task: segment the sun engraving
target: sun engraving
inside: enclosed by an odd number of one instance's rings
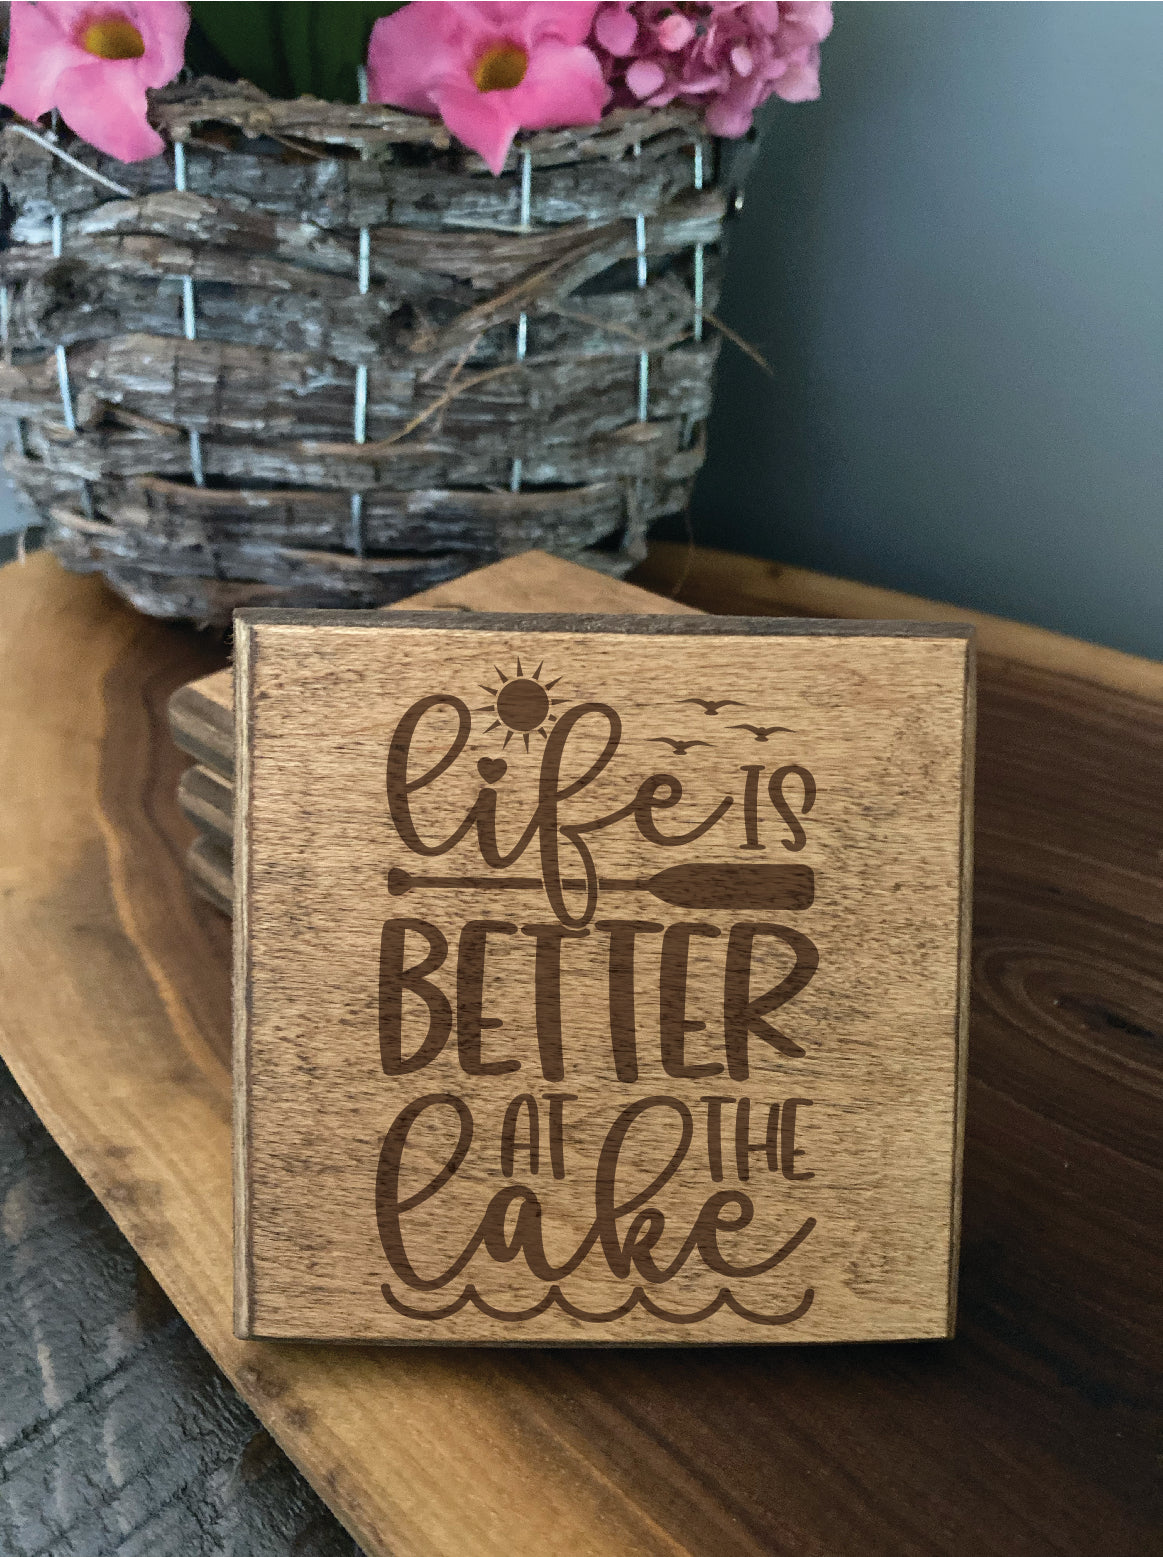
[[[495,717],[484,733],[503,727],[506,732],[502,747],[506,748],[515,734],[523,738],[525,750],[529,751],[531,734],[536,733],[547,740],[547,726],[556,719],[550,708],[566,700],[549,697],[561,677],[542,683],[543,660],[531,675],[525,675],[518,656],[515,676],[506,675],[498,665],[494,667],[501,684],[498,688],[480,684],[493,701],[474,711],[493,713]]]

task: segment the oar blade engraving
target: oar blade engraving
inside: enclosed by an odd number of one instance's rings
[[[701,910],[724,909],[756,911],[801,911],[811,907],[814,899],[814,871],[803,864],[768,864],[694,863],[673,866],[643,880],[600,880],[599,890],[616,892],[643,891],[672,906]],[[400,867],[392,867],[388,874],[388,890],[394,896],[402,896],[414,890],[461,890],[484,891],[499,889],[526,891],[545,890],[539,877],[507,877],[501,874],[478,876],[438,876],[414,874]],[[581,880],[562,882],[565,889],[585,888]]]

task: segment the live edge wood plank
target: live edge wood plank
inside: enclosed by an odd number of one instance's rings
[[[1163,699],[1163,664],[1083,641],[1053,631],[897,591],[824,575],[810,570],[701,547],[692,552],[686,545],[658,543],[632,576],[637,584],[710,612],[731,610],[735,614],[822,616],[828,615],[970,624],[976,629],[979,654],[1157,700]]]
[[[39,555],[0,575],[0,1046],[26,1094],[230,1378],[369,1552],[397,1557],[880,1557],[1143,1557],[1157,1539],[1158,1295],[1163,1279],[1159,1234],[1163,877],[1163,668],[1072,644],[1069,668],[992,652],[981,632],[975,953],[959,1338],[949,1344],[752,1351],[552,1353],[376,1351],[234,1341],[230,1331],[229,922],[186,890],[183,857],[191,832],[175,801],[183,758],[167,740],[164,700],[176,686],[222,666],[218,651],[191,632],[135,617],[93,579],[75,579]],[[771,566],[739,566],[736,611],[796,610]],[[686,595],[699,604],[730,604],[715,558],[697,555]]]

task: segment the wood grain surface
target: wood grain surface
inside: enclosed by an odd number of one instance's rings
[[[72,578],[42,556],[0,572],[0,863],[0,1045],[22,1089],[221,1366],[368,1551],[393,1557],[542,1557],[545,1553],[687,1557],[1144,1557],[1157,1538],[1161,1148],[1159,1141],[1163,839],[1163,670],[1129,658],[1073,647],[1069,672],[986,653],[980,662],[975,952],[959,1333],[955,1342],[869,1347],[513,1353],[364,1350],[237,1342],[230,1336],[229,923],[187,892],[182,861],[191,831],[175,802],[181,758],[166,738],[164,703],[174,687],[222,664],[214,647],[191,632],[137,619],[95,581]],[[778,572],[739,564],[740,607],[779,611]]]
[[[527,612],[549,609],[600,612],[638,612],[689,615],[697,608],[540,551],[530,551],[515,559],[504,559],[423,591],[383,609],[390,611],[432,609],[452,611],[494,611]],[[231,671],[222,668],[175,689],[169,701],[169,713],[175,740],[201,763],[227,779],[232,779],[234,762],[233,681]]]
[[[227,913],[232,911],[231,856],[233,845],[233,811],[234,733],[233,678],[230,670],[219,670],[176,688],[168,703],[170,729],[176,743],[197,760],[183,775],[179,788],[179,804],[198,830],[187,852],[187,865],[196,891]],[[386,607],[388,611],[426,609],[458,612],[476,610],[530,611],[550,600],[560,610],[644,612],[691,615],[694,608],[544,552],[531,551],[517,558],[504,559]]]
[[[0,1481],[0,1551],[7,1557],[221,1557],[353,1557],[354,1545],[233,1390],[44,1128],[0,1063]]]
[[[252,612],[236,616],[235,1051],[236,1330],[247,1337],[515,1344],[702,1344],[935,1338],[953,1330],[964,1037],[961,969],[968,950],[966,757],[972,753],[971,628],[711,616]]]

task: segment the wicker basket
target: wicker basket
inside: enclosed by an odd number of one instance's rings
[[[48,522],[48,542],[70,568],[99,571],[142,611],[223,624],[242,603],[375,606],[534,545],[620,574],[641,557],[650,522],[683,509],[700,462],[718,339],[703,317],[716,306],[724,199],[715,186],[715,148],[686,110],[615,113],[595,127],[533,134],[516,145],[499,179],[428,120],[383,108],[269,100],[253,89],[203,80],[154,95],[153,118],[174,145],[166,156],[126,167],[63,135],[56,151],[11,123],[0,134],[8,245],[0,255],[1,397],[21,429],[8,469]]]

